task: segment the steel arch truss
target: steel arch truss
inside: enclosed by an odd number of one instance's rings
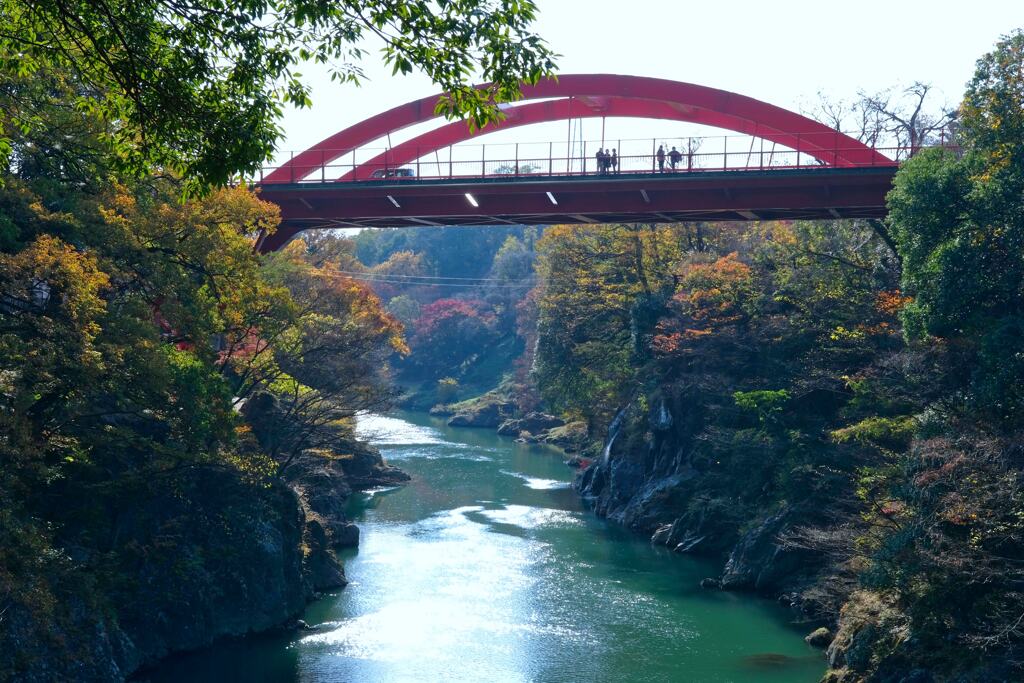
[[[757,137],[806,153],[828,167],[890,165],[892,161],[865,144],[812,119],[765,102],[731,92],[694,84],[646,77],[604,74],[572,74],[522,87],[523,100],[550,100],[545,102],[503,107],[506,120],[473,133],[465,122],[455,122],[423,134],[364,164],[365,168],[378,167],[386,161],[396,166],[469,139],[518,126],[584,117],[627,117],[665,119],[703,124]],[[291,159],[263,179],[264,184],[299,181],[312,172],[369,143],[412,126],[438,118],[434,110],[440,96],[431,96],[396,107],[338,132]]]

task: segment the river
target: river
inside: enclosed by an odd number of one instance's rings
[[[198,652],[174,658],[142,678],[155,683],[244,681],[248,683],[503,682],[815,682],[826,668],[821,654],[803,643],[802,632],[786,625],[786,612],[774,603],[754,597],[699,589],[699,579],[716,574],[709,564],[658,547],[587,512],[569,486],[573,474],[556,450],[517,443],[492,431],[448,427],[440,420],[419,413],[362,418],[359,433],[414,478],[406,487],[366,492],[353,496],[350,513],[362,530],[361,548],[344,556],[350,586],[309,605],[304,617],[317,631],[226,641]]]

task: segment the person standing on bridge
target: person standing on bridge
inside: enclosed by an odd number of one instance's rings
[[[617,153],[617,149],[613,148],[611,153],[610,160],[611,169],[613,173],[618,173],[619,167],[619,161]]]
[[[678,165],[682,158],[682,154],[679,152],[675,146],[673,146],[669,154],[670,164],[672,171],[677,170]]]
[[[662,145],[659,145],[657,150],[656,155],[658,166],[658,170],[663,173],[665,169],[665,158],[666,154]]]
[[[600,174],[604,173],[605,156],[603,150],[599,147],[595,155],[596,159],[597,171]]]

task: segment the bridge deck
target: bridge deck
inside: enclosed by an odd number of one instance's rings
[[[410,227],[460,225],[595,223],[652,223],[694,221],[842,218],[872,218],[885,216],[885,198],[896,170],[896,165],[847,168],[826,167],[761,170],[729,170],[617,175],[558,176],[536,175],[434,180],[413,178],[335,183],[268,183],[260,186],[261,197],[280,205],[284,226],[260,246],[261,252],[278,248],[300,230],[316,227]]]

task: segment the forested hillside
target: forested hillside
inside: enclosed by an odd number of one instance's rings
[[[724,559],[723,573],[707,584],[781,594],[803,614],[839,627],[829,651],[830,680],[1014,680],[1020,677],[1024,596],[1020,589],[1022,447],[1024,279],[1024,35],[1016,32],[980,61],[956,118],[960,150],[924,150],[902,166],[889,199],[891,215],[885,224],[833,222],[731,226],[553,228],[539,244],[539,340],[534,377],[550,409],[583,417],[605,444],[577,485],[599,510],[682,552],[710,553]]]
[[[175,182],[151,181],[133,187],[106,184],[80,192],[52,182],[53,170],[28,147],[18,177],[8,176],[0,193],[6,218],[5,252],[0,258],[0,371],[3,468],[2,529],[3,670],[42,676],[116,677],[171,650],[198,646],[217,636],[273,626],[298,611],[313,590],[344,584],[344,575],[329,546],[331,522],[344,525],[344,518],[319,517],[306,498],[300,507],[288,483],[301,488],[302,474],[313,466],[334,473],[339,487],[362,466],[392,477],[377,456],[352,442],[350,416],[386,401],[390,390],[379,368],[389,353],[405,351],[398,323],[385,313],[369,289],[285,252],[261,266],[252,251],[250,234],[275,225],[277,209],[241,189],[215,192],[201,200],[180,204]],[[267,600],[239,600],[238,590],[267,595]]]

